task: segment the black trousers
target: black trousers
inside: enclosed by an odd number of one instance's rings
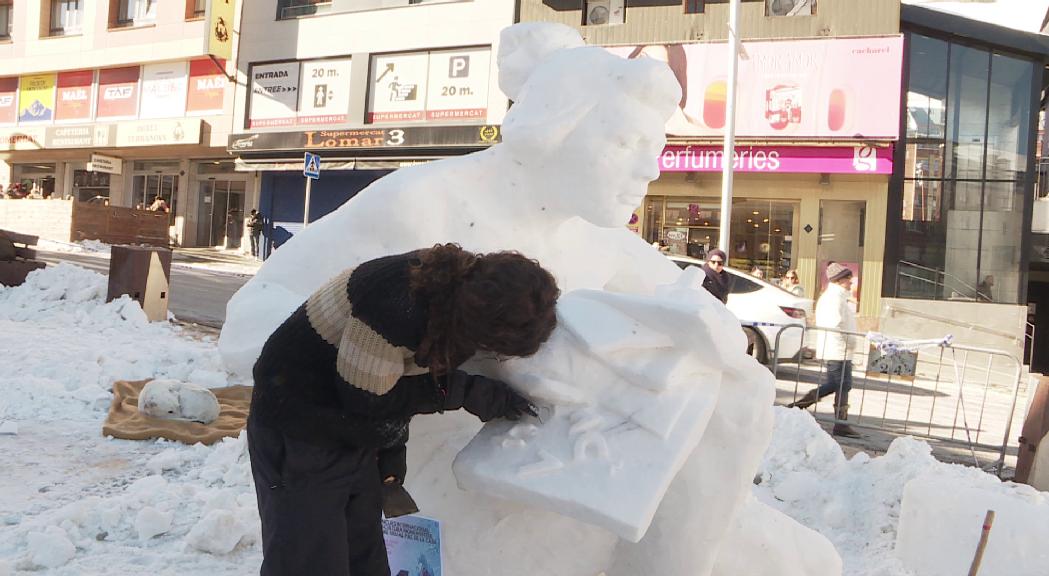
[[[290,438],[276,430],[248,420],[248,446],[262,527],[263,561],[260,574],[266,576],[389,576],[390,572],[381,525],[382,491],[375,451],[324,448]]]

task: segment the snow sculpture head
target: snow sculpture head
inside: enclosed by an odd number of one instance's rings
[[[579,47],[578,33],[566,27],[548,26],[518,30],[516,26],[505,30],[499,55],[500,83],[514,101],[503,124],[503,147],[537,177],[551,179],[536,188],[546,192],[545,206],[561,217],[579,216],[598,226],[623,226],[642,201],[649,182],[659,177],[657,159],[665,144],[664,126],[680,98],[680,88],[666,64],[649,59],[625,60],[597,47]],[[530,61],[536,65],[524,81],[521,69]]]

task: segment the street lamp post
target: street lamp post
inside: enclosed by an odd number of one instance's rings
[[[724,139],[722,165],[722,181],[721,214],[718,246],[730,255],[730,233],[733,184],[736,97],[737,80],[740,45],[738,31],[740,0],[731,0],[729,10],[729,51],[731,59],[727,84],[726,97]]]

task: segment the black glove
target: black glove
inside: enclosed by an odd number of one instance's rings
[[[399,485],[403,483],[405,479],[407,466],[406,459],[406,447],[404,443],[390,448],[381,450],[377,454],[377,462],[380,473],[380,477],[384,483],[388,483],[388,479],[393,478],[391,482]]]
[[[535,409],[528,400],[501,381],[477,375],[470,375],[460,371],[454,371],[448,380],[444,408],[448,410],[463,408],[484,422],[497,418],[518,419],[524,414],[537,415]]]

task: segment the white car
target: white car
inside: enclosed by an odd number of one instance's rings
[[[723,269],[734,277],[726,306],[739,319],[748,338],[748,352],[760,362],[767,364],[775,348],[777,335],[785,325],[805,326],[807,317],[813,312],[813,300],[795,295],[774,284],[729,267]],[[803,330],[790,328],[781,332],[778,355],[778,359],[791,359],[798,355],[801,350]],[[704,261],[686,256],[668,255],[682,270],[689,266],[703,267]]]

